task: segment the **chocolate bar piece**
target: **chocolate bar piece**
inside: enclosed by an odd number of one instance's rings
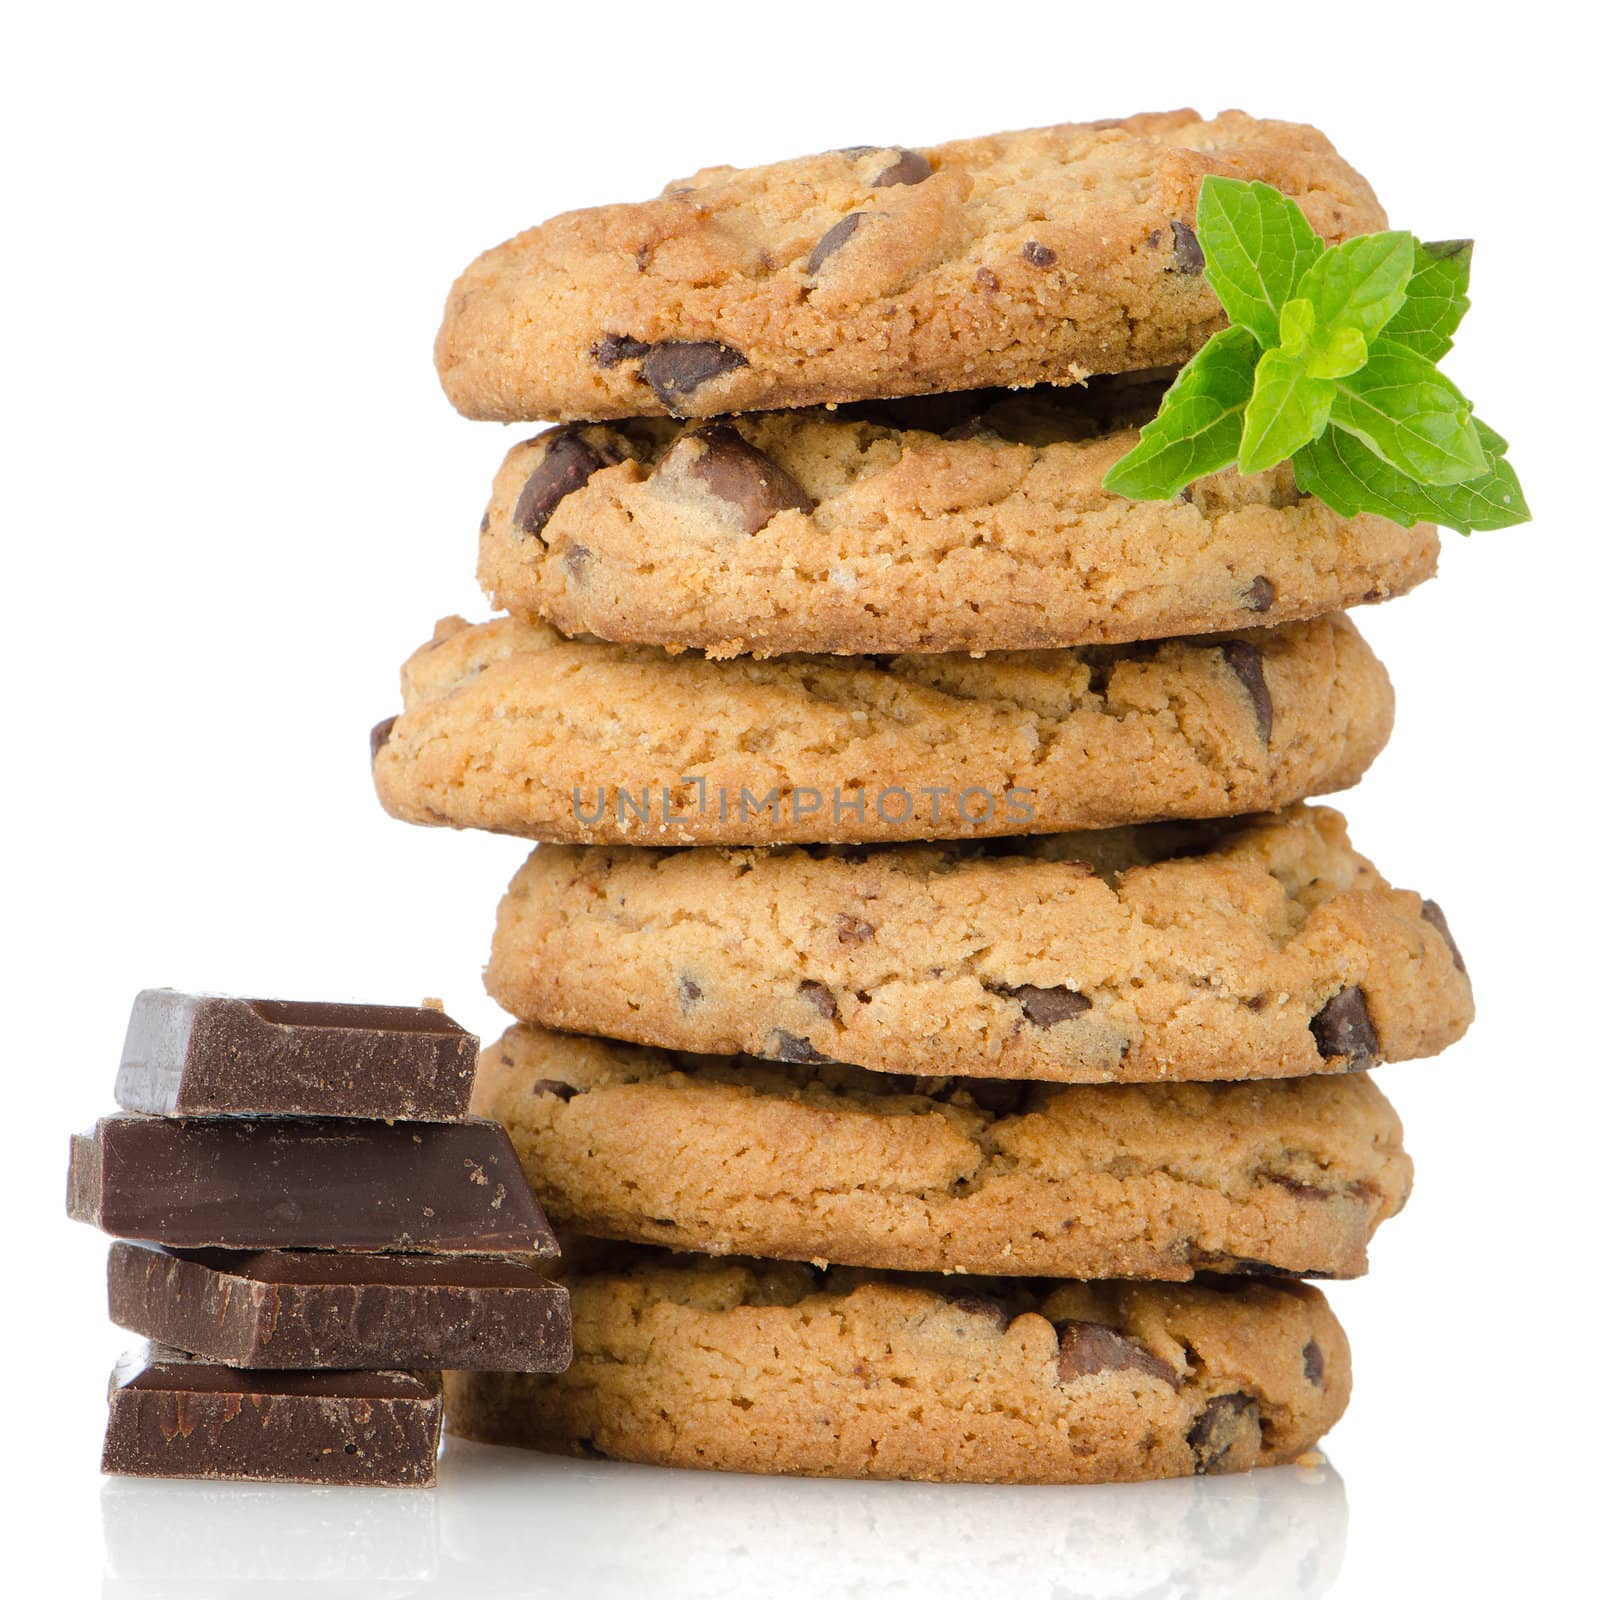
[[[181,1121],[123,1112],[100,1120],[92,1131],[72,1139],[67,1208],[70,1215],[114,1235],[185,1248],[264,1249],[293,1248],[483,1254],[547,1255],[557,1253],[556,1241],[502,1127],[479,1117],[455,1123],[220,1119]]]
[[[572,1353],[568,1292],[524,1263],[484,1257],[282,1252],[235,1253],[212,1251],[179,1254],[144,1244],[116,1242],[107,1263],[111,1320],[151,1339],[227,1365],[277,1369],[350,1368],[440,1368],[540,1372],[565,1370]]]
[[[147,1476],[427,1487],[433,1485],[444,1410],[439,1374],[398,1371],[277,1372],[239,1370],[206,1362],[154,1344],[124,1357],[111,1373],[109,1417],[102,1460],[102,1471]]]
[[[249,999],[148,989],[135,998],[115,1087],[116,1102],[125,1109],[172,1116],[282,1115],[454,1121],[467,1114],[479,1041],[442,1012],[423,1008]]]

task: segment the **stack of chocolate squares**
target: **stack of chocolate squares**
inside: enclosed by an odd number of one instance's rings
[[[120,1111],[71,1143],[68,1213],[115,1236],[108,1267],[111,1318],[152,1341],[120,1362],[112,1375],[104,1470],[158,1476],[424,1486],[434,1483],[442,1419],[441,1367],[546,1373],[566,1366],[572,1350],[567,1290],[546,1281],[528,1259],[553,1255],[556,1242],[502,1128],[468,1114],[478,1042],[438,1009],[238,999],[153,990],[136,998],[115,1088]]]
[[[470,417],[559,423],[510,450],[480,527],[479,576],[506,617],[443,623],[403,669],[404,712],[373,732],[374,783],[388,811],[415,824],[484,828],[541,841],[502,903],[487,982],[520,1023],[486,1057],[473,1104],[506,1124],[567,1246],[576,1357],[561,1377],[467,1373],[446,1382],[451,1426],[478,1437],[656,1463],[938,1480],[1090,1481],[1229,1471],[1294,1459],[1340,1416],[1350,1389],[1349,1347],[1313,1278],[1361,1274],[1371,1233],[1407,1200],[1412,1174],[1394,1112],[1365,1068],[1443,1050],[1472,1018],[1471,986],[1437,905],[1390,885],[1349,843],[1341,816],[1303,801],[1358,782],[1392,730],[1390,680],[1342,608],[1401,594],[1434,572],[1437,530],[1339,510],[1298,489],[1292,467],[1209,472],[1169,499],[1130,501],[1104,487],[1174,376],[1225,323],[1197,239],[1197,196],[1208,173],[1272,185],[1330,242],[1382,228],[1379,202],[1318,131],[1293,124],[1182,112],[1005,134],[922,150],[858,146],[748,171],[713,166],[648,201],[567,214],[488,251],[455,284],[435,351],[447,394]]]

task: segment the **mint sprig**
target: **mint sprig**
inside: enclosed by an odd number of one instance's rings
[[[1471,241],[1424,244],[1408,233],[1391,230],[1325,246],[1294,202],[1266,184],[1207,176],[1198,198],[1196,236],[1206,258],[1205,274],[1230,321],[1182,370],[1137,445],[1104,476],[1104,488],[1134,500],[1170,499],[1200,477],[1234,464],[1243,473],[1259,473],[1289,459],[1299,486],[1347,517],[1370,511],[1409,526],[1426,519],[1467,532],[1525,522],[1530,514],[1502,439],[1473,415],[1470,401],[1437,369],[1468,307]]]

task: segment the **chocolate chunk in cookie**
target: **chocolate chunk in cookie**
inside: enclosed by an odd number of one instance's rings
[[[591,349],[592,358],[598,366],[608,370],[626,361],[641,360],[650,352],[651,346],[647,342],[625,335],[607,333]]]
[[[832,1020],[837,1014],[837,1004],[833,995],[827,986],[814,980],[805,980],[800,983],[798,992],[802,998],[812,1005],[823,1018]]]
[[[548,1078],[538,1078],[533,1081],[530,1087],[533,1094],[537,1096],[552,1096],[563,1101],[569,1101],[582,1091],[564,1081]]]
[[[814,275],[826,261],[850,240],[865,217],[865,213],[856,212],[847,215],[827,230],[820,238],[807,259],[806,273]]]
[[[716,341],[669,341],[650,346],[643,358],[642,372],[656,398],[675,415],[675,401],[692,394],[705,383],[746,365],[746,357],[739,351]]]
[[[537,464],[528,478],[515,504],[512,515],[513,526],[523,537],[538,537],[561,501],[586,483],[593,474],[611,462],[579,433],[569,428],[560,428],[544,436],[545,444]]]
[[[1059,1351],[1057,1370],[1060,1382],[1067,1384],[1102,1372],[1135,1371],[1147,1374],[1176,1389],[1180,1387],[1179,1374],[1135,1339],[1103,1324],[1079,1320],[1066,1320],[1057,1324]]]
[[[1174,220],[1171,225],[1175,270],[1184,275],[1197,275],[1205,269],[1205,258],[1203,250],[1192,227],[1182,221]]]
[[[1330,998],[1312,1019],[1310,1027],[1322,1058],[1346,1057],[1354,1070],[1381,1061],[1381,1048],[1377,1033],[1369,1014],[1363,990],[1359,986],[1345,987]]]
[[[1445,941],[1455,966],[1459,971],[1466,972],[1464,960],[1438,903],[1429,898],[1422,902],[1421,916],[1439,932]]]
[[[877,188],[918,184],[930,177],[933,169],[927,157],[917,151],[897,148],[897,159],[881,171],[873,181],[872,187]]]
[[[1245,591],[1242,600],[1244,608],[1256,613],[1264,613],[1270,610],[1276,601],[1277,593],[1276,587],[1270,579],[1262,575],[1255,578]]]
[[[1003,1330],[1011,1321],[1011,1314],[1002,1302],[992,1296],[969,1294],[950,1300],[951,1308],[991,1323],[995,1328]]]
[[[1187,1441],[1194,1453],[1194,1471],[1198,1476],[1224,1470],[1229,1452],[1239,1446],[1252,1455],[1260,1448],[1260,1419],[1258,1403],[1246,1394],[1236,1392],[1212,1397],[1187,1435]]]
[[[1062,986],[1042,987],[1029,984],[996,987],[994,992],[1004,994],[1018,1001],[1027,1020],[1035,1026],[1047,1030],[1078,1016],[1091,1009],[1092,1002],[1087,996]]]
[[[678,472],[732,510],[734,523],[747,535],[761,531],[781,510],[811,511],[814,503],[794,479],[767,454],[748,443],[732,425],[718,424],[684,436],[668,449],[656,472],[669,481]]]
[[[1262,653],[1258,645],[1242,640],[1228,640],[1220,648],[1224,662],[1240,681],[1249,697],[1254,712],[1257,728],[1263,743],[1270,742],[1274,716],[1273,702],[1265,679]]]
[[[1302,1366],[1307,1381],[1318,1386],[1323,1384],[1325,1373],[1325,1359],[1322,1349],[1314,1338],[1305,1344],[1302,1351]]]
[[[809,1040],[782,1029],[774,1030],[772,1046],[769,1053],[776,1060],[794,1064],[830,1064],[832,1059],[816,1050]]]

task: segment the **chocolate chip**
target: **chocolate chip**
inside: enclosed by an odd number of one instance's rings
[[[1039,1028],[1048,1030],[1091,1009],[1091,999],[1064,986],[1046,987],[1023,984],[997,987],[992,991],[1019,1000],[1025,1019]]]
[[[1140,1342],[1106,1325],[1090,1321],[1069,1319],[1056,1323],[1060,1349],[1057,1363],[1058,1381],[1066,1385],[1101,1372],[1134,1371],[1146,1374],[1168,1384],[1175,1390],[1180,1386],[1179,1375],[1168,1363],[1157,1357]]]
[[[1251,1258],[1221,1256],[1205,1258],[1204,1264],[1208,1269],[1228,1274],[1229,1278],[1217,1280],[1213,1287],[1223,1288],[1230,1280],[1241,1280],[1245,1278],[1263,1278],[1285,1280],[1326,1276],[1313,1271],[1295,1272],[1273,1263]]]
[[[557,429],[544,436],[546,443],[538,464],[525,482],[512,512],[513,527],[523,536],[539,536],[556,508],[565,497],[583,486],[593,474],[608,463],[603,455],[575,431]]]
[[[972,1078],[958,1078],[952,1083],[949,1093],[964,1091],[979,1108],[999,1117],[1012,1116],[1020,1110],[1026,1098],[1028,1086],[1026,1082],[1006,1079]]]
[[[1422,901],[1421,916],[1442,935],[1450,951],[1455,967],[1462,972],[1466,971],[1462,955],[1452,935],[1442,910],[1437,902],[1430,899]]]
[[[998,289],[999,285],[999,278],[992,270],[986,266],[978,269],[975,274],[975,284],[984,290],[991,291]]]
[[[668,453],[683,451],[687,459],[687,475],[703,484],[712,495],[738,509],[743,532],[753,534],[765,527],[781,510],[811,511],[815,504],[787,472],[763,452],[747,442],[733,426],[720,423],[685,436]]]
[[[1284,1174],[1264,1173],[1260,1175],[1267,1181],[1283,1188],[1300,1197],[1310,1199],[1328,1199],[1332,1197],[1332,1190]]]
[[[918,184],[932,175],[932,167],[927,158],[919,152],[892,147],[898,151],[898,159],[879,173],[872,183],[873,188]]]
[[[688,977],[681,977],[678,986],[679,1005],[682,1011],[687,1011],[703,998],[703,990],[695,981]]]
[[[584,576],[584,570],[592,555],[590,548],[580,544],[573,544],[564,551],[562,557],[562,565],[570,578],[580,582]]]
[[[1263,575],[1255,578],[1245,591],[1243,597],[1243,606],[1252,612],[1261,613],[1267,612],[1275,603],[1277,591],[1273,582]]]
[[[651,347],[649,343],[629,336],[608,333],[591,349],[591,355],[597,365],[608,370],[625,361],[642,359],[649,354]]]
[[[486,534],[489,529],[491,520],[489,511],[485,510],[480,520],[480,524],[479,529],[480,535]]]
[[[843,246],[853,235],[866,215],[858,212],[848,214],[824,233],[818,241],[807,260],[805,270],[809,274],[814,275],[823,263]]]
[[[836,916],[837,934],[840,943],[862,943],[874,940],[876,929],[874,925],[850,914],[841,913]]]
[[[823,1018],[832,1019],[837,1015],[837,1006],[834,996],[827,986],[816,980],[807,979],[801,982],[798,991],[801,997],[810,1003]]]
[[[1182,221],[1174,220],[1171,224],[1175,269],[1182,275],[1196,275],[1203,271],[1206,263],[1203,250],[1192,227]]]
[[[1270,741],[1273,724],[1273,703],[1264,675],[1262,653],[1256,645],[1243,640],[1229,640],[1220,646],[1224,663],[1236,676],[1247,692],[1254,711],[1258,732],[1264,744]]]
[[[1302,1351],[1303,1370],[1307,1381],[1320,1387],[1323,1383],[1325,1368],[1324,1354],[1316,1340],[1312,1339],[1305,1344]]]
[[[1041,269],[1051,267],[1057,261],[1057,253],[1052,249],[1034,240],[1030,240],[1024,243],[1021,252],[1022,259],[1030,265]]]
[[[551,1095],[563,1101],[569,1101],[580,1092],[577,1088],[560,1080],[540,1078],[533,1081],[531,1091],[536,1095]]]
[[[1312,1019],[1310,1025],[1319,1053],[1325,1059],[1346,1057],[1352,1069],[1377,1063],[1381,1058],[1380,1042],[1369,1015],[1363,990],[1355,986],[1342,989],[1330,998]]]
[[[782,1062],[798,1064],[836,1064],[833,1059],[817,1051],[807,1039],[801,1038],[781,1029],[774,1030],[772,1056]]]
[[[1255,1400],[1239,1392],[1212,1397],[1187,1435],[1187,1442],[1194,1453],[1194,1472],[1201,1475],[1225,1468],[1229,1453],[1236,1444],[1259,1442],[1259,1408]]]
[[[398,716],[392,716],[376,724],[370,731],[370,755],[373,760],[386,744],[398,719]]]
[[[1011,1318],[1007,1309],[998,1299],[983,1295],[965,1295],[950,1301],[951,1308],[977,1318],[992,1322],[998,1329],[1003,1329],[1009,1325]]]
[[[747,365],[747,358],[739,351],[715,341],[670,341],[651,346],[644,358],[642,371],[657,399],[671,411],[674,400],[688,395],[710,380]]]

